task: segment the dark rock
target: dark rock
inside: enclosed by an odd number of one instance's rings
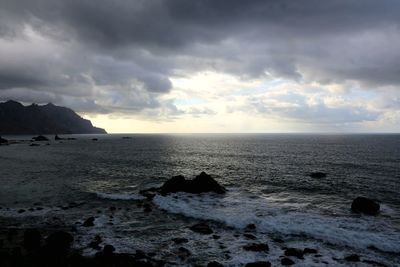
[[[358,212],[370,215],[377,215],[380,209],[380,205],[376,202],[374,200],[363,197],[358,197],[352,201],[351,210],[355,212]]]
[[[321,172],[313,172],[309,174],[310,177],[315,178],[323,178],[327,176],[327,173]]]
[[[25,209],[20,209],[19,208],[18,213],[24,213],[25,211]]]
[[[198,233],[208,235],[213,233],[213,230],[205,223],[199,223],[190,227],[190,231],[191,230]]]
[[[221,237],[218,235],[213,235],[212,238],[216,240],[220,239]]]
[[[0,136],[0,144],[7,144],[8,142],[8,140],[3,138]]]
[[[89,247],[96,250],[100,250],[102,248],[98,245],[101,243],[102,243],[102,238],[98,235],[96,235],[93,241],[90,242],[88,246]]]
[[[189,240],[185,238],[173,238],[172,241],[177,244],[187,243]]]
[[[281,259],[281,264],[285,266],[294,265],[295,263],[294,261],[289,258],[284,257],[286,258]]]
[[[287,248],[285,251],[285,256],[294,256],[300,259],[303,259],[303,250],[296,248]]]
[[[257,238],[255,236],[251,234],[246,233],[242,235],[248,239],[254,240]]]
[[[32,138],[33,140],[38,142],[41,141],[48,141],[50,140],[46,137],[42,135],[37,136]]]
[[[85,227],[90,227],[94,226],[94,222],[95,218],[93,217],[89,217],[89,218],[85,220],[85,221],[82,225]]]
[[[152,200],[160,189],[158,188],[153,187],[148,189],[138,191],[141,193],[139,194],[141,194],[149,200]],[[141,204],[140,202],[136,205],[141,206],[142,202]]]
[[[226,189],[222,186],[217,183],[212,177],[204,172],[197,176],[192,180],[187,180],[182,176],[175,176],[170,179],[163,184],[159,190],[161,194],[165,195],[165,194],[178,192],[197,193],[195,194],[206,192],[212,192],[222,194],[226,192]]]
[[[73,241],[73,236],[70,234],[66,232],[62,231],[58,231],[49,235],[46,239],[46,244],[49,249],[55,252],[62,253],[64,253],[68,251]]]
[[[207,265],[207,267],[222,267],[224,266],[220,263],[216,261],[211,261],[213,262],[209,262]]]
[[[304,248],[303,250],[303,254],[315,254],[319,252],[315,249],[309,248]]]
[[[191,255],[191,252],[187,249],[183,247],[180,247],[178,250],[177,255],[182,259],[186,258]]]
[[[256,225],[254,224],[248,224],[245,229],[248,230],[255,230],[256,229]]]
[[[106,255],[111,255],[115,250],[115,248],[111,245],[105,245],[103,249],[103,253]]]
[[[244,266],[247,267],[271,267],[271,263],[266,261],[258,261],[256,262],[248,263]]]
[[[351,254],[353,255],[346,256],[344,259],[347,261],[354,262],[358,262],[360,261],[360,257],[356,254]]]
[[[33,146],[31,147],[35,146],[39,146],[41,145],[34,143],[32,143],[28,146]]]
[[[116,207],[113,207],[113,206],[108,209],[111,211],[116,211]]]
[[[66,138],[62,138],[57,135],[55,135],[54,139],[57,140],[63,140]]]
[[[42,237],[39,231],[35,229],[29,229],[24,232],[23,243],[23,245],[28,251],[40,248],[41,244]]]
[[[267,252],[269,251],[269,247],[268,244],[264,243],[254,243],[252,244],[251,244],[243,246],[243,249],[247,251],[263,252]]]

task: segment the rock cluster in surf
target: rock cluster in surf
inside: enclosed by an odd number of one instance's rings
[[[152,188],[140,191],[141,194],[151,199],[157,193],[162,195],[166,195],[172,193],[183,192],[197,194],[211,192],[219,194],[224,194],[227,190],[215,180],[211,176],[204,172],[202,172],[197,176],[191,180],[186,179],[183,175],[174,176],[165,182],[161,187],[157,188]]]

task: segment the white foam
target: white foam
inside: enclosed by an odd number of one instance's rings
[[[97,192],[96,195],[101,198],[105,199],[118,200],[142,200],[146,198],[142,196],[137,194],[131,193],[103,193]]]
[[[247,194],[231,189],[225,196],[217,196],[213,194],[205,194],[198,196],[180,193],[167,196],[156,196],[153,201],[159,207],[171,213],[176,213],[199,219],[211,220],[224,223],[235,228],[242,228],[251,223],[255,223],[259,232],[271,233],[285,235],[298,235],[341,246],[346,246],[358,249],[364,249],[369,246],[373,246],[381,250],[389,252],[400,252],[400,231],[386,222],[384,218],[365,216],[357,217],[335,216],[329,216],[316,213],[306,212],[302,207],[290,206],[286,203],[279,205],[279,200],[272,204],[270,199]]]

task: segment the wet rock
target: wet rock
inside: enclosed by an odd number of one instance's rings
[[[94,226],[94,222],[95,218],[93,217],[88,217],[90,218],[86,219],[82,225],[85,227],[90,227]]]
[[[248,224],[245,229],[248,230],[256,230],[256,225],[254,224]]]
[[[7,144],[8,142],[8,140],[3,138],[0,136],[0,144]]]
[[[195,232],[202,234],[208,235],[213,233],[213,231],[209,226],[208,224],[204,223],[199,223],[190,227],[189,229]]]
[[[252,244],[251,244],[243,246],[243,249],[247,251],[262,252],[267,252],[269,251],[269,247],[268,244],[264,243],[254,243]]]
[[[346,261],[353,262],[358,262],[360,261],[360,257],[356,254],[352,254],[352,255],[347,256],[344,258]]]
[[[102,238],[98,235],[96,235],[93,241],[90,242],[88,246],[89,247],[96,250],[100,250],[102,248],[99,246],[102,242]]]
[[[55,141],[59,140],[63,140],[66,138],[62,138],[57,135],[55,135],[54,140],[57,140]]]
[[[175,176],[170,179],[163,184],[159,189],[160,193],[164,195],[170,193],[181,192],[194,193],[196,194],[206,192],[212,192],[222,194],[226,192],[226,189],[222,186],[209,175],[203,172],[192,180],[187,180],[182,176]]]
[[[351,209],[352,211],[366,214],[371,215],[377,215],[380,209],[380,205],[378,203],[371,199],[363,197],[358,197],[352,201]]]
[[[281,259],[281,264],[285,266],[294,265],[295,263],[294,261],[289,258],[285,258],[287,257]]]
[[[319,252],[315,249],[309,248],[304,248],[303,250],[303,254],[315,254]]]
[[[172,241],[177,244],[187,243],[189,240],[185,238],[173,238]]]
[[[153,187],[151,188],[150,188],[142,190],[139,191],[140,194],[147,198],[147,200],[152,200],[155,196],[160,190],[159,188]],[[140,201],[137,205],[138,207],[142,205],[142,204]]]
[[[303,259],[303,250],[296,248],[287,248],[285,251],[285,256],[294,256],[300,259]]]
[[[42,141],[48,141],[50,140],[46,137],[42,135],[41,135],[31,138],[35,141],[39,141],[37,142]]]
[[[242,235],[248,239],[253,240],[257,239],[256,238],[255,236],[251,234],[246,233]]]
[[[266,261],[258,261],[256,262],[248,263],[244,266],[247,267],[271,267],[271,263]]]
[[[191,252],[187,249],[183,247],[180,247],[178,250],[177,254],[179,257],[179,258],[183,259],[189,257],[191,254]]]
[[[73,241],[74,240],[72,235],[66,232],[62,231],[58,231],[49,235],[46,239],[46,244],[49,249],[55,252],[60,253],[64,253],[68,251]]]
[[[207,267],[222,267],[224,266],[220,263],[216,261],[211,261],[213,262],[209,262],[207,265]]]
[[[39,231],[35,229],[29,229],[24,232],[23,241],[23,246],[29,251],[36,249],[38,249],[41,245],[42,237]]]
[[[327,173],[321,172],[313,172],[308,175],[312,178],[323,178],[327,176]]]
[[[115,250],[114,246],[110,245],[105,245],[103,249],[103,253],[106,255],[111,255]]]

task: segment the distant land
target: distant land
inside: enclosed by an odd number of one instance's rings
[[[94,127],[90,121],[82,118],[72,110],[68,108],[54,105],[55,104],[50,103],[43,105],[32,104],[27,107],[16,101],[10,100],[6,102],[0,103],[0,135],[25,134],[106,134],[105,129]]]

